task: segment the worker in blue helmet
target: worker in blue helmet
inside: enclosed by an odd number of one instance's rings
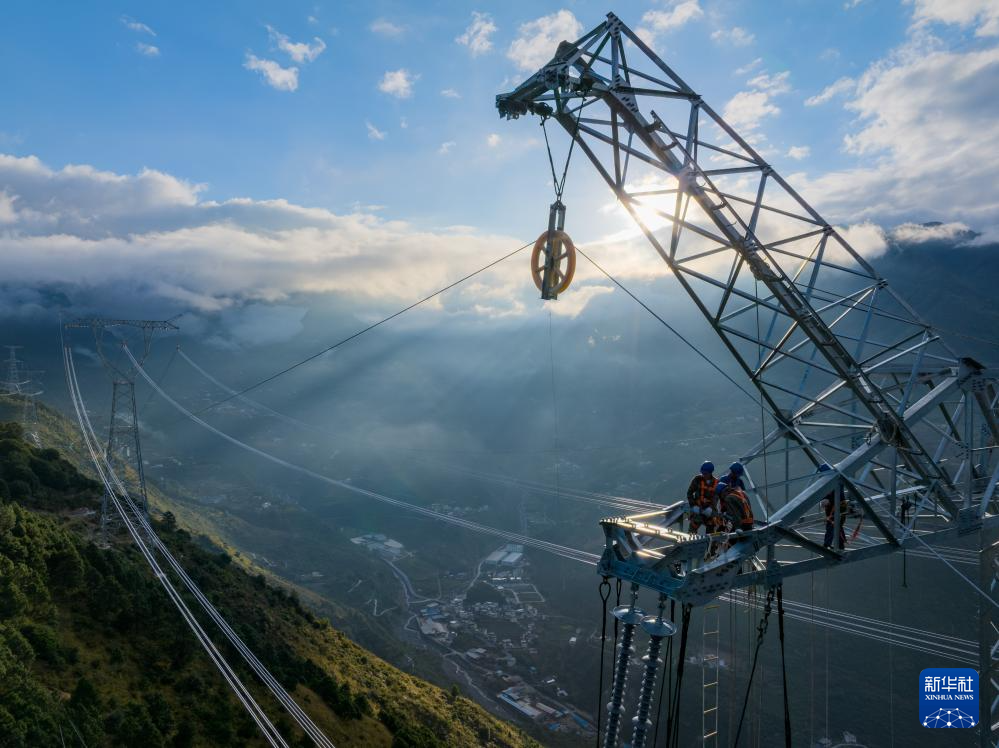
[[[720,498],[729,488],[737,488],[744,491],[746,487],[743,478],[745,472],[745,468],[741,462],[736,461],[731,464],[727,474],[717,481],[715,489],[716,493]]]
[[[715,490],[718,481],[713,474],[715,468],[713,462],[705,461],[701,466],[699,472],[692,479],[689,485],[686,497],[689,505],[689,530],[691,534],[697,534],[702,526],[706,527],[707,532],[713,532],[718,518],[718,505]]]

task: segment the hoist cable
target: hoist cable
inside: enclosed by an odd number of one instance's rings
[[[576,251],[592,264],[592,265],[629,296],[682,342],[752,401],[754,405],[758,404],[757,396],[753,395],[706,355],[702,352],[688,339],[651,308],[615,277],[577,246]]]
[[[757,640],[748,681],[740,718],[733,743],[733,748],[737,748],[744,722],[760,652],[766,632],[774,598],[774,587],[768,591],[764,609],[764,614],[757,628]]]
[[[546,123],[547,118],[542,118],[541,122],[547,153],[552,175],[554,189],[557,201],[561,201],[567,177],[568,170],[576,140],[575,136],[577,132],[582,112],[582,107],[577,112],[577,116],[568,151],[561,179],[561,181],[557,176],[552,152],[549,139],[547,134]]]
[[[229,396],[219,400],[195,412],[194,415],[200,415],[262,386],[316,359],[419,306],[430,300],[512,257],[534,243],[529,242],[411,304],[327,347]]]
[[[598,593],[602,603],[601,632],[601,640],[596,711],[597,715],[596,728],[596,747],[600,748],[601,742],[601,731],[603,704],[602,705],[604,679],[605,647],[607,636],[607,606],[611,588],[609,578],[605,576],[598,586]]]
[[[559,448],[559,417],[557,395],[552,326],[552,314],[549,308],[548,319],[548,329],[551,375],[551,389],[553,413],[554,483],[556,506],[556,513],[561,514],[559,475],[559,463],[560,459]]]
[[[779,637],[781,653],[781,663],[783,686],[784,723],[785,733],[785,748],[791,748],[792,740],[787,679],[785,646],[785,632],[783,598],[782,585],[778,585],[776,594],[778,611]]]

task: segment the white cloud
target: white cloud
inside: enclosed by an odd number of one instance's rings
[[[879,226],[870,221],[843,227],[837,227],[838,233],[861,255],[870,259],[875,259],[884,254],[888,247],[885,231]]]
[[[492,50],[493,44],[490,37],[497,31],[497,27],[488,13],[473,11],[471,24],[455,39],[457,43],[467,47],[474,57]]]
[[[757,57],[749,63],[735,70],[735,75],[742,76],[751,72],[760,66],[763,61],[762,57]]]
[[[405,68],[397,69],[396,71],[386,71],[378,85],[379,90],[390,95],[400,99],[411,98],[413,94],[413,86],[420,76],[412,73]]]
[[[407,117],[404,117],[400,118],[400,129],[408,129],[409,125]]]
[[[773,75],[762,73],[749,80],[748,85],[759,90],[765,91],[772,95],[787,93],[790,89],[789,77],[790,75],[789,71],[784,71]]]
[[[502,140],[501,136],[496,133],[492,133],[487,136],[486,143],[491,148],[495,148],[499,146]]]
[[[292,300],[299,294],[334,294],[392,305],[418,298],[453,281],[457,274],[483,265],[483,257],[498,257],[523,243],[513,236],[486,236],[467,230],[426,231],[401,221],[383,219],[369,213],[336,214],[324,209],[302,207],[283,200],[230,199],[218,202],[199,199],[200,186],[150,169],[133,175],[103,172],[86,165],[51,170],[35,157],[21,158],[0,155],[0,181],[5,217],[15,223],[0,225],[0,254],[4,259],[0,303],[20,289],[58,288],[74,300],[84,298],[114,299],[116,303],[136,302],[211,312],[249,306],[263,303],[299,306]],[[522,261],[504,263],[476,278],[487,287],[492,308],[511,310],[537,294]],[[437,309],[468,311],[483,297],[458,290],[441,298]],[[299,312],[291,308],[277,311],[281,330],[294,329]]]
[[[554,55],[559,43],[564,40],[574,41],[582,34],[583,28],[572,12],[566,9],[562,9],[554,13],[520,25],[518,35],[507,50],[507,56],[521,70],[533,72],[545,65]]]
[[[287,35],[283,34],[268,24],[267,29],[272,41],[278,49],[285,53],[295,62],[300,64],[312,62],[326,49],[326,43],[321,39],[315,36],[312,44],[305,42],[292,42]]]
[[[854,8],[858,6],[866,0],[846,0],[843,6],[845,10],[849,10]]]
[[[366,121],[365,123],[369,139],[380,141],[384,140],[386,137],[386,133],[380,130],[370,122]]]
[[[222,347],[233,348],[241,346],[256,346],[276,344],[293,338],[305,328],[303,322],[308,310],[303,307],[281,304],[250,303],[243,306],[224,310],[220,316],[228,338],[215,337],[210,342]]]
[[[136,51],[145,56],[152,57],[156,57],[160,55],[159,47],[141,42],[137,42],[135,46]]]
[[[735,130],[744,129],[749,130],[758,127],[761,120],[765,117],[779,114],[780,108],[770,102],[770,95],[763,91],[740,91],[726,105],[723,111],[723,117]]]
[[[13,198],[7,195],[5,191],[0,191],[0,225],[5,224],[13,224],[17,219],[16,210],[13,203]]]
[[[903,243],[921,243],[933,240],[953,241],[963,238],[970,238],[971,230],[969,226],[961,222],[918,224],[909,222],[902,224],[891,230],[890,235],[893,240]]]
[[[298,68],[294,67],[285,68],[275,61],[256,57],[251,53],[247,53],[243,68],[260,73],[266,83],[277,90],[290,91],[298,90]]]
[[[999,4],[994,0],[906,0],[914,5],[914,22],[917,26],[935,22],[958,25],[965,27],[974,25],[976,36],[999,36]]]
[[[405,27],[383,18],[379,18],[372,22],[369,28],[371,32],[384,37],[391,38],[400,38],[405,32]]]
[[[841,77],[818,94],[808,98],[804,102],[806,106],[814,106],[826,103],[834,98],[852,91],[856,86],[856,81],[848,77]]]
[[[790,88],[788,70],[773,75],[761,73],[747,82],[751,90],[738,92],[726,105],[723,111],[723,118],[737,130],[751,131],[757,128],[763,119],[780,113],[780,109],[771,98],[788,92]]]
[[[607,285],[577,285],[573,284],[569,291],[559,296],[558,303],[549,305],[553,315],[576,318],[593,299],[603,295],[613,293],[615,287]]]
[[[455,141],[447,141],[442,143],[438,149],[437,153],[440,155],[445,155],[449,154],[452,149],[456,144]]]
[[[810,147],[806,146],[791,146],[788,150],[786,155],[790,158],[796,160],[801,160],[807,158],[810,154]]]
[[[122,16],[120,19],[123,25],[130,30],[139,33],[144,33],[155,37],[156,33],[146,24],[138,21],[127,16]]]
[[[440,91],[440,95],[445,98],[460,99],[461,95],[458,91],[452,88],[447,88]]]
[[[950,223],[961,222],[984,234],[999,226],[999,197],[995,189],[995,174],[999,172],[999,101],[995,95],[999,71],[999,47],[951,51],[941,49],[939,40],[927,40],[921,32],[886,58],[873,63],[859,78],[853,93],[843,106],[855,116],[853,130],[844,137],[844,150],[859,157],[862,165],[813,177],[803,175],[792,182],[823,211],[838,219],[887,222],[937,220]]]
[[[740,26],[734,26],[729,29],[718,29],[711,34],[711,39],[717,43],[722,44],[729,44],[735,46],[747,46],[753,43],[755,39],[755,35]]]
[[[646,12],[641,19],[641,25],[635,32],[651,46],[655,44],[656,36],[678,28],[690,22],[701,18],[704,14],[697,0],[685,0],[681,2],[675,2],[666,10],[654,10]]]

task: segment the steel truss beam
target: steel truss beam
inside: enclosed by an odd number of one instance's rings
[[[787,183],[760,154],[614,14],[575,43],[563,42],[550,62],[513,91],[496,97],[499,114],[509,119],[531,114],[558,121],[593,165],[757,390],[760,413],[770,432],[744,456],[759,520],[757,529],[738,537],[727,551],[705,562],[706,541],[690,541],[674,531],[677,515],[605,519],[607,547],[599,570],[654,587],[683,602],[702,602],[732,587],[889,552],[917,542],[993,525],[997,484],[995,372],[956,355],[849,242]],[[822,548],[796,531],[797,522],[822,516],[818,504],[827,496],[845,494],[881,537],[877,547],[845,551]],[[790,560],[777,559],[776,540],[795,549]],[[757,557],[764,549],[767,560],[760,569]]]

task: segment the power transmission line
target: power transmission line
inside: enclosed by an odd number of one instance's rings
[[[300,367],[411,310],[510,258],[534,243],[529,242],[516,249],[413,303],[327,347],[227,397],[217,401],[195,412],[194,415],[200,415],[220,405],[239,397]]]

